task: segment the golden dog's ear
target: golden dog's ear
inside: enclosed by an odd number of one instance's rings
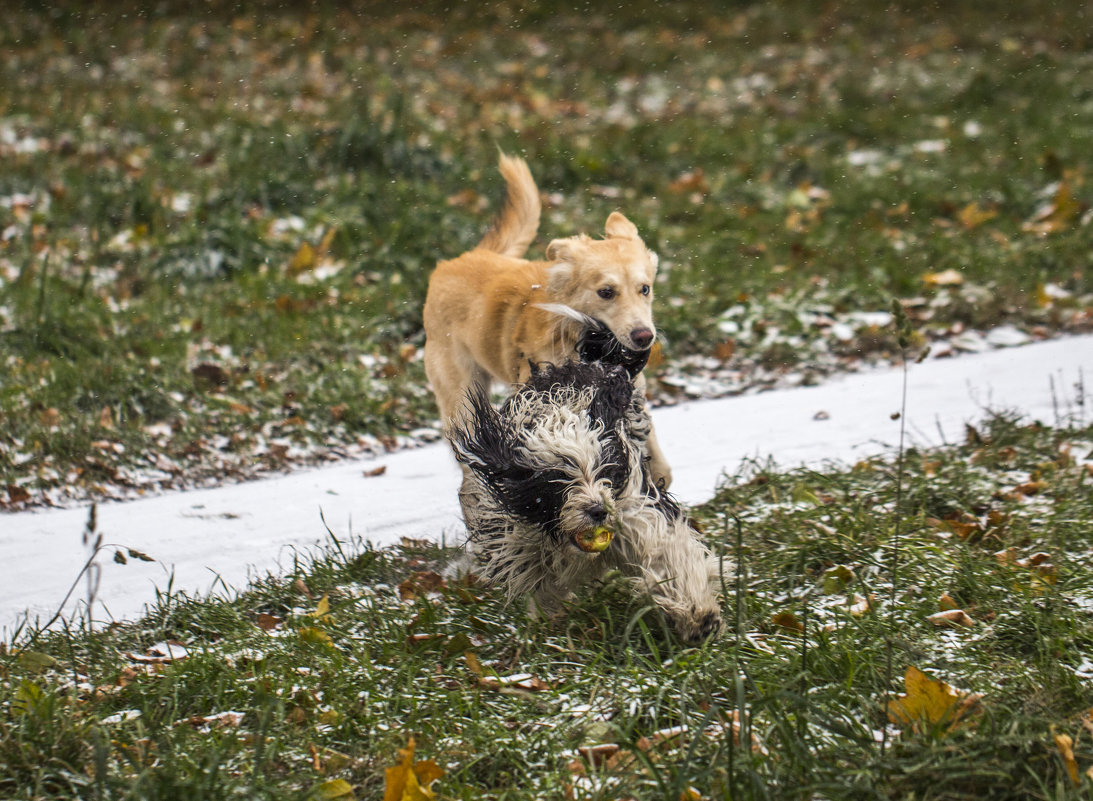
[[[619,212],[612,212],[607,219],[605,226],[605,232],[608,237],[638,240],[640,241],[640,237],[636,226],[623,215]]]
[[[547,246],[546,251],[546,256],[549,261],[559,261],[573,263],[578,260],[578,251],[585,238],[584,235],[570,237],[552,240]]]
[[[652,268],[655,272],[659,265],[659,258],[658,254],[653,251],[647,250],[648,257]]]

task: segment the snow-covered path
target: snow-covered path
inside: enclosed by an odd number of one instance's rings
[[[101,574],[95,620],[132,618],[171,581],[174,588],[199,593],[243,587],[249,576],[276,571],[292,563],[293,555],[329,542],[326,526],[341,540],[359,537],[380,545],[397,542],[402,537],[459,539],[461,530],[456,493],[460,475],[444,443],[366,461],[345,462],[248,483],[161,495],[134,501],[103,504],[98,510],[98,527],[106,542],[140,550],[157,559],[155,563],[114,564],[109,550],[100,556]],[[673,491],[687,504],[699,503],[712,496],[720,476],[737,468],[743,459],[772,457],[780,466],[852,462],[896,445],[900,424],[890,416],[901,408],[902,372],[895,369],[838,377],[821,386],[692,403],[654,410],[658,436],[674,471]],[[1069,414],[1093,416],[1093,389],[1083,386],[1083,374],[1093,378],[1093,336],[1081,336],[911,366],[909,379],[907,425],[909,441],[922,446],[960,440],[964,423],[981,419],[987,410],[1013,410],[1049,424]],[[89,512],[86,507],[0,515],[0,634],[9,633],[24,612],[44,620],[55,610],[88,555],[80,540]],[[383,465],[384,474],[367,478],[364,473]]]

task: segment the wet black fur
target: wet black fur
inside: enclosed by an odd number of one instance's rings
[[[609,365],[618,365],[624,368],[631,379],[635,378],[647,364],[650,356],[650,349],[638,351],[629,349],[622,345],[614,334],[601,321],[593,321],[594,325],[587,327],[575,347],[582,362],[591,363],[599,362]]]
[[[639,446],[626,423],[628,412],[644,414],[644,400],[635,394],[628,372],[622,367],[601,363],[570,362],[560,366],[544,365],[534,368],[531,377],[499,411],[493,408],[484,392],[478,392],[470,398],[472,415],[469,427],[452,433],[457,445],[474,459],[463,458],[501,509],[560,541],[559,517],[565,502],[567,477],[562,470],[539,471],[520,461],[519,446],[522,432],[506,413],[514,399],[539,394],[543,403],[559,403],[562,389],[595,387],[595,395],[587,410],[591,422],[601,426],[600,439],[604,457],[599,475],[609,480],[616,496],[625,488],[630,476],[629,448]],[[679,514],[679,507],[665,494],[650,488],[650,492],[662,496],[658,501],[666,514]],[[488,538],[493,533],[472,531],[472,539]]]

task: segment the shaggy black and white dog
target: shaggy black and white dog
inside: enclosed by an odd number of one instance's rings
[[[638,590],[649,595],[666,614],[681,640],[698,643],[721,629],[717,562],[695,537],[681,508],[669,495],[651,484],[642,455],[651,424],[643,395],[634,388],[629,371],[619,364],[573,362],[558,366],[542,365],[497,411],[483,392],[471,396],[467,422],[450,434],[457,459],[468,468],[461,495],[474,572],[487,583],[504,587],[510,599],[528,594],[544,612],[553,612],[579,587],[615,569],[630,577]]]

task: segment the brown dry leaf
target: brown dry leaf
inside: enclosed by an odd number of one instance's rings
[[[603,743],[594,745],[580,746],[576,749],[582,758],[591,766],[595,768],[601,768],[613,757],[620,753],[621,749],[619,745],[614,743]]]
[[[464,189],[450,196],[446,199],[447,205],[453,207],[476,210],[476,211],[485,209],[489,203],[488,199],[484,196],[472,189]]]
[[[275,615],[264,613],[260,613],[257,617],[256,625],[264,631],[272,631],[276,629],[283,623],[283,619]]]
[[[656,372],[663,364],[665,359],[661,343],[657,340],[650,349],[649,359],[645,371],[651,374]]]
[[[957,271],[951,268],[943,271],[931,273],[927,273],[922,276],[922,281],[929,287],[950,287],[961,286],[964,282],[963,276]]]
[[[200,363],[191,369],[191,374],[194,380],[195,385],[200,389],[207,389],[223,387],[229,383],[229,375],[221,366],[211,363]]]
[[[363,471],[363,476],[367,478],[379,477],[385,474],[387,469],[386,465],[382,465],[375,468]]]
[[[310,599],[314,597],[303,579],[299,578],[293,582],[293,589],[298,592],[306,596]]]
[[[965,229],[970,230],[975,228],[997,217],[998,213],[996,209],[990,208],[981,208],[977,203],[973,202],[962,208],[957,214],[957,218],[960,223]]]
[[[906,694],[888,702],[887,714],[890,721],[897,725],[910,726],[912,730],[921,733],[932,731],[947,733],[959,725],[975,708],[982,695],[959,691],[942,681],[933,679],[914,666],[908,666],[904,679]]]
[[[51,428],[59,425],[61,421],[61,415],[58,409],[51,407],[42,411],[39,416],[42,424]]]
[[[446,582],[442,576],[432,571],[420,571],[414,573],[398,585],[400,597],[403,601],[414,600],[425,593],[438,591],[446,586]]]
[[[444,775],[444,771],[431,760],[414,762],[415,741],[411,736],[407,748],[399,750],[401,761],[399,765],[386,769],[384,801],[428,801],[436,797],[429,785]]]
[[[735,340],[730,339],[719,342],[715,345],[714,352],[715,358],[722,362],[727,362],[732,358],[735,352],[736,346]]]
[[[936,518],[927,518],[927,523],[931,526],[936,529],[954,534],[961,539],[965,540],[982,531],[980,524],[976,521],[948,520],[944,520]]]
[[[927,616],[926,620],[933,625],[939,627],[971,627],[976,625],[976,621],[967,614],[964,610],[957,608],[950,608]]]
[[[938,605],[940,611],[945,611],[959,608],[959,604],[947,593],[943,593],[939,598]]]
[[[8,484],[5,488],[8,494],[10,503],[14,504],[23,503],[30,500],[31,496],[30,492],[24,488],[13,484]]]
[[[792,613],[786,612],[774,614],[771,621],[782,628],[798,632],[803,632],[804,628],[803,624]]]
[[[710,191],[703,169],[699,168],[695,170],[683,173],[675,180],[669,184],[669,191],[675,194],[683,194],[695,192],[702,194],[706,194]]]
[[[1038,494],[1049,486],[1045,481],[1038,480],[1036,481],[1031,481],[1020,484],[1013,488],[1013,492],[1025,496],[1029,496]]]

